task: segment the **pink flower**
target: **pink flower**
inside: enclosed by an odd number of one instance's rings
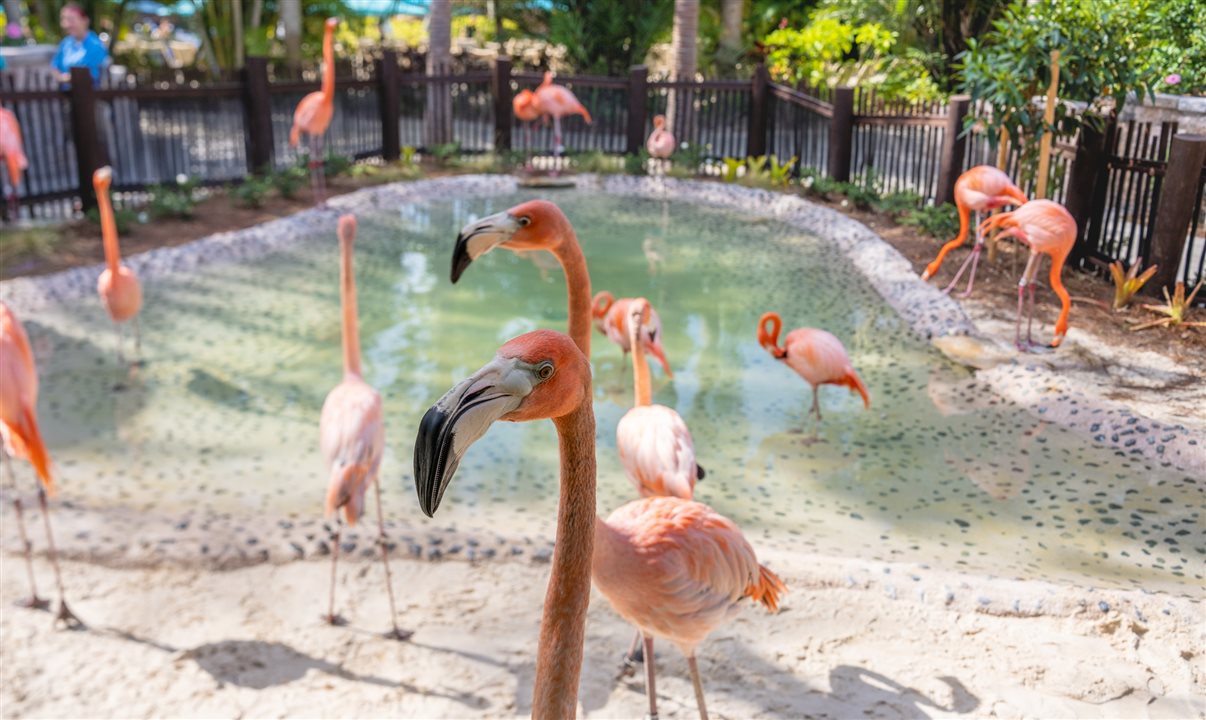
[[[788,20],[786,17],[782,18],[778,26],[780,30],[781,29],[786,29],[788,26]]]
[[[1181,75],[1174,73],[1170,74],[1164,78],[1164,82],[1169,85],[1175,85],[1179,84],[1181,80]]]
[[[11,22],[6,27],[6,36],[12,39],[18,39],[22,37],[22,28],[17,22]]]

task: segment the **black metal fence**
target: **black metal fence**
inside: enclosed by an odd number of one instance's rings
[[[571,152],[636,153],[643,146],[656,114],[667,115],[676,138],[705,160],[771,154],[783,161],[796,157],[795,175],[803,171],[875,186],[880,193],[911,191],[927,202],[951,201],[955,178],[972,165],[998,163],[998,145],[983,133],[963,131],[969,100],[954,97],[949,104],[895,104],[859,89],[793,88],[771,82],[761,68],[751,80],[651,81],[639,66],[626,77],[559,77],[592,113],[590,125],[576,117],[564,119],[562,143]],[[275,77],[264,59],[251,58],[237,80],[162,82],[141,86],[128,79],[93,88],[91,82],[16,87],[12,77],[0,74],[0,104],[17,113],[31,165],[17,191],[24,216],[36,218],[69,217],[94,202],[88,180],[94,166],[112,164],[116,191],[136,191],[186,177],[210,184],[237,181],[253,172],[296,165],[310,149],[288,144],[294,108],[318,83]],[[374,67],[342,68],[336,82],[336,112],[325,139],[325,150],[346,157],[397,159],[402,147],[472,153],[517,150],[540,152],[552,148],[554,128],[546,123],[521,124],[512,119],[511,100],[518,90],[535,88],[543,78],[536,73],[512,73],[508,61],[499,61],[491,72],[424,75],[402,73],[396,55],[387,51]],[[1056,144],[1053,156],[1049,196],[1068,205],[1083,230],[1076,258],[1083,264],[1142,258],[1149,263],[1170,243],[1155,241],[1157,216],[1171,209],[1159,202],[1176,126],[1129,123]],[[1177,245],[1178,278],[1192,283],[1205,276],[1206,224],[1203,220],[1204,167],[1193,206],[1181,209],[1191,217],[1189,232]],[[1005,155],[1005,170],[1017,177],[1020,148],[1013,144]],[[4,193],[12,191],[12,178],[4,178]]]

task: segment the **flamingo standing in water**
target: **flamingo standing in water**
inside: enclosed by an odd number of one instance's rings
[[[701,503],[674,497],[655,497],[629,502],[604,522],[595,515],[596,458],[590,370],[587,359],[568,335],[539,329],[505,343],[492,361],[448,392],[424,415],[414,447],[416,488],[421,508],[429,517],[435,512],[464,454],[495,422],[552,419],[557,430],[561,461],[561,489],[553,565],[542,617],[532,714],[537,719],[567,718],[575,716],[592,566],[594,581],[620,614],[644,632],[646,652],[652,658],[652,636],[673,640],[687,654],[702,718],[706,713],[694,650],[706,635],[731,616],[743,598],[750,597],[773,609],[785,588],[779,578],[761,565],[736,526]],[[648,662],[647,678],[651,715],[656,718],[653,663]]]
[[[8,109],[0,108],[0,156],[7,168],[10,188],[10,192],[7,198],[9,209],[9,218],[15,220],[18,213],[18,187],[21,181],[21,173],[28,168],[28,160],[23,148],[21,128],[15,114]]]
[[[335,582],[340,540],[339,509],[343,510],[347,523],[353,527],[363,514],[366,494],[370,485],[374,486],[379,526],[379,539],[389,599],[392,629],[386,636],[400,640],[408,639],[413,633],[399,629],[392,587],[378,476],[385,445],[382,401],[378,392],[362,379],[357,304],[353,265],[353,249],[357,226],[355,216],[348,214],[339,219],[337,232],[340,244],[340,284],[342,311],[342,338],[345,378],[327,395],[322,408],[320,423],[320,447],[330,473],[325,509],[328,517],[336,515],[332,551],[331,582],[329,597],[329,612],[323,617],[331,625],[343,624],[343,620],[335,613]]]
[[[616,299],[609,291],[600,291],[591,301],[591,313],[596,328],[622,350],[623,360],[627,361],[627,355],[632,349],[628,325],[633,298],[624,298]],[[660,339],[663,335],[661,318],[647,301],[648,311],[647,321],[642,326],[643,332],[642,345],[644,352],[654,355],[669,378],[673,376]]]
[[[925,269],[921,279],[928,280],[937,272],[947,254],[965,242],[972,224],[971,214],[975,212],[976,230],[975,242],[972,251],[944,291],[950,292],[970,263],[971,267],[968,285],[961,297],[968,297],[972,292],[978,261],[984,242],[984,235],[979,223],[981,213],[1009,205],[1023,205],[1029,200],[1004,172],[992,166],[982,165],[970,169],[961,175],[955,183],[954,196],[960,219],[960,229],[957,237],[944,245],[935,259]]]
[[[1061,299],[1061,310],[1055,325],[1054,334],[1050,347],[1058,347],[1066,336],[1072,300],[1062,282],[1062,271],[1066,260],[1076,240],[1077,228],[1075,220],[1063,206],[1050,200],[1033,200],[1013,211],[999,214],[984,221],[979,229],[981,233],[996,228],[1004,228],[997,238],[1014,237],[1029,247],[1030,256],[1018,285],[1018,306],[1015,324],[1015,343],[1019,350],[1026,351],[1035,347],[1031,334],[1034,310],[1035,284],[1042,253],[1052,257],[1049,281],[1052,289]],[[1020,332],[1024,301],[1024,292],[1029,287],[1026,342],[1022,342]]]
[[[93,180],[101,221],[102,236],[106,267],[98,279],[97,288],[101,300],[114,324],[117,332],[119,362],[122,356],[123,323],[133,319],[135,323],[135,341],[136,353],[140,352],[140,326],[138,318],[142,303],[141,284],[135,272],[127,266],[122,264],[116,223],[109,194],[112,177],[111,169],[107,166],[94,171]]]
[[[542,114],[536,94],[531,90],[523,89],[513,97],[513,110],[516,117],[524,123],[525,147],[529,155],[528,163],[530,167],[531,141],[531,123],[540,118]]]
[[[665,116],[659,114],[653,118],[654,129],[647,141],[646,147],[650,157],[661,159],[668,159],[673,153],[676,147],[675,137],[665,128]]]
[[[810,412],[816,415],[818,431],[821,418],[818,389],[821,384],[831,384],[847,387],[861,395],[866,409],[870,407],[869,395],[861,379],[851,364],[845,349],[840,340],[826,331],[813,328],[798,328],[788,333],[783,347],[777,345],[783,321],[776,312],[767,312],[760,318],[758,326],[758,338],[760,345],[775,358],[782,361],[798,373],[812,388],[812,404]]]
[[[323,165],[323,139],[332,119],[334,108],[335,76],[333,42],[333,34],[339,20],[333,17],[326,20],[322,47],[323,63],[321,90],[306,94],[296,107],[289,140],[291,147],[299,145],[301,133],[306,133],[309,141],[309,166],[315,203],[322,204],[325,192],[325,175]]]
[[[554,128],[554,151],[557,155],[564,151],[561,130],[561,118],[573,115],[581,115],[585,120],[587,124],[591,124],[592,120],[589,112],[568,88],[553,83],[553,73],[546,71],[542,83],[535,92],[536,97],[540,110],[553,118]]]
[[[7,304],[0,301],[0,438],[3,446],[0,450],[13,492],[13,503],[25,555],[30,586],[30,597],[21,604],[38,610],[47,607],[47,602],[38,597],[31,560],[31,544],[26,533],[22,504],[18,496],[10,458],[25,459],[32,465],[39,481],[38,498],[45,526],[50,558],[54,570],[59,596],[59,605],[55,620],[73,628],[82,627],[82,623],[68,608],[50,522],[47,496],[55,491],[50,466],[50,459],[39,430],[36,412],[38,385],[37,369],[25,329]]]

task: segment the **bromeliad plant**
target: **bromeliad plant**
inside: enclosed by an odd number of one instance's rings
[[[1142,265],[1142,258],[1138,258],[1124,275],[1121,262],[1117,261],[1111,263],[1109,267],[1115,286],[1115,296],[1113,306],[1113,310],[1120,310],[1129,305],[1133,298],[1150,278],[1158,271],[1158,266],[1151,266],[1140,275],[1138,273]]]
[[[1192,309],[1192,305],[1204,281],[1199,281],[1187,298],[1185,294],[1185,287],[1183,282],[1177,281],[1173,295],[1170,299],[1167,287],[1163,288],[1163,293],[1167,303],[1162,306],[1144,304],[1144,308],[1165,315],[1159,319],[1134,326],[1131,330],[1136,331],[1158,326],[1173,328],[1183,326],[1189,326],[1206,327],[1206,322],[1198,321],[1191,322],[1186,319]]]

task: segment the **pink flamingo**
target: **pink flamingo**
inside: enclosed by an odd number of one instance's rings
[[[340,279],[344,368],[344,379],[327,395],[322,408],[320,423],[320,447],[330,473],[325,509],[328,517],[336,515],[333,539],[329,611],[323,618],[331,625],[343,624],[343,620],[335,612],[335,580],[340,541],[340,526],[337,514],[342,507],[348,525],[354,526],[363,514],[367,490],[371,484],[375,489],[381,553],[389,599],[392,630],[385,636],[406,641],[413,633],[398,628],[378,479],[378,473],[385,446],[382,400],[378,392],[362,379],[357,304],[353,264],[353,249],[357,226],[355,217],[349,213],[339,219],[337,232],[340,244]]]
[[[665,116],[660,114],[653,117],[654,129],[648,139],[646,147],[651,157],[661,159],[667,159],[672,155],[676,147],[675,137],[665,128]]]
[[[0,437],[3,447],[0,451],[13,491],[13,503],[25,555],[31,596],[21,604],[27,607],[45,609],[49,603],[38,597],[32,564],[31,547],[25,528],[22,503],[16,492],[16,485],[10,457],[30,461],[39,480],[38,499],[44,521],[50,557],[58,586],[59,604],[55,620],[73,628],[82,627],[82,623],[68,608],[50,522],[47,496],[54,494],[55,489],[50,467],[51,462],[39,429],[36,412],[38,389],[37,371],[29,341],[23,326],[7,304],[0,301]]]
[[[1026,351],[1036,346],[1031,335],[1034,310],[1035,284],[1042,253],[1052,257],[1049,281],[1052,289],[1061,299],[1061,307],[1050,348],[1058,347],[1066,336],[1072,300],[1062,282],[1062,271],[1067,258],[1076,240],[1077,228],[1075,220],[1063,206],[1050,200],[1033,200],[1012,211],[993,216],[984,221],[978,230],[982,233],[995,228],[1004,228],[997,238],[1014,237],[1029,247],[1030,256],[1018,285],[1018,306],[1015,324],[1015,343],[1019,350]],[[1027,311],[1027,336],[1024,344],[1020,338],[1020,328],[1023,311],[1023,294],[1029,287],[1029,305]]]
[[[508,341],[488,364],[448,392],[424,415],[415,444],[416,488],[421,508],[429,517],[435,512],[464,454],[495,422],[552,419],[558,433],[561,461],[561,489],[553,565],[541,626],[532,715],[539,719],[575,716],[591,570],[596,584],[620,614],[644,632],[646,652],[651,658],[653,635],[675,641],[687,654],[702,718],[707,716],[693,649],[718,625],[731,617],[743,597],[751,597],[774,610],[784,586],[777,576],[757,563],[755,554],[734,524],[698,502],[671,497],[644,498],[621,507],[605,522],[595,516],[596,457],[590,370],[586,357],[567,335],[540,329]],[[657,716],[652,662],[646,665],[651,714]]]
[[[296,106],[289,142],[292,147],[298,146],[302,131],[308,135],[310,149],[309,165],[315,202],[322,204],[325,192],[325,175],[323,165],[323,139],[333,117],[334,105],[335,78],[333,40],[333,34],[339,19],[332,17],[326,20],[323,41],[323,64],[321,89],[306,95]]]
[[[588,125],[592,123],[591,115],[571,91],[565,87],[553,83],[553,73],[546,71],[542,83],[535,92],[537,101],[542,112],[552,117],[554,124],[554,151],[557,155],[564,151],[561,130],[561,118],[577,114],[582,116]]]
[[[944,245],[935,259],[925,269],[921,279],[928,280],[937,272],[947,254],[964,243],[972,226],[970,217],[973,211],[979,224],[980,213],[1009,205],[1023,205],[1029,200],[1004,172],[992,166],[982,165],[970,169],[959,177],[954,187],[954,196],[960,219],[960,230],[958,236]],[[950,292],[970,262],[971,270],[968,285],[961,298],[971,295],[979,257],[984,243],[983,231],[977,223],[975,242],[971,253],[943,292]]]
[[[811,386],[813,399],[810,413],[815,413],[818,427],[821,420],[818,387],[824,383],[847,387],[861,395],[866,409],[870,407],[870,399],[866,387],[852,365],[841,341],[826,331],[813,328],[799,328],[787,333],[783,348],[777,344],[782,325],[781,317],[775,312],[767,312],[760,318],[758,328],[758,339],[761,346],[777,359],[781,360],[795,371]]]
[[[532,90],[522,89],[513,97],[513,109],[515,116],[524,123],[525,139],[525,148],[531,154],[531,123],[543,115],[536,95]]]
[[[631,305],[635,299],[631,298],[616,299],[609,291],[600,291],[591,301],[591,313],[596,328],[621,349],[625,361],[632,348],[628,325]],[[669,377],[674,377],[660,339],[663,335],[661,318],[646,300],[649,310],[646,323],[642,325],[645,336],[642,343],[645,352],[652,354]]]
[[[10,192],[8,196],[9,214],[10,219],[16,219],[18,212],[18,188],[21,181],[21,173],[28,168],[28,160],[23,148],[21,128],[15,114],[8,109],[0,108],[0,156],[7,168],[10,187]]]
[[[100,214],[106,268],[98,278],[97,289],[101,300],[115,326],[118,338],[118,356],[121,361],[122,327],[125,322],[134,319],[136,352],[140,352],[140,326],[138,317],[142,304],[141,284],[135,272],[121,262],[118,232],[109,194],[112,177],[112,169],[107,166],[94,171],[93,182]]]

